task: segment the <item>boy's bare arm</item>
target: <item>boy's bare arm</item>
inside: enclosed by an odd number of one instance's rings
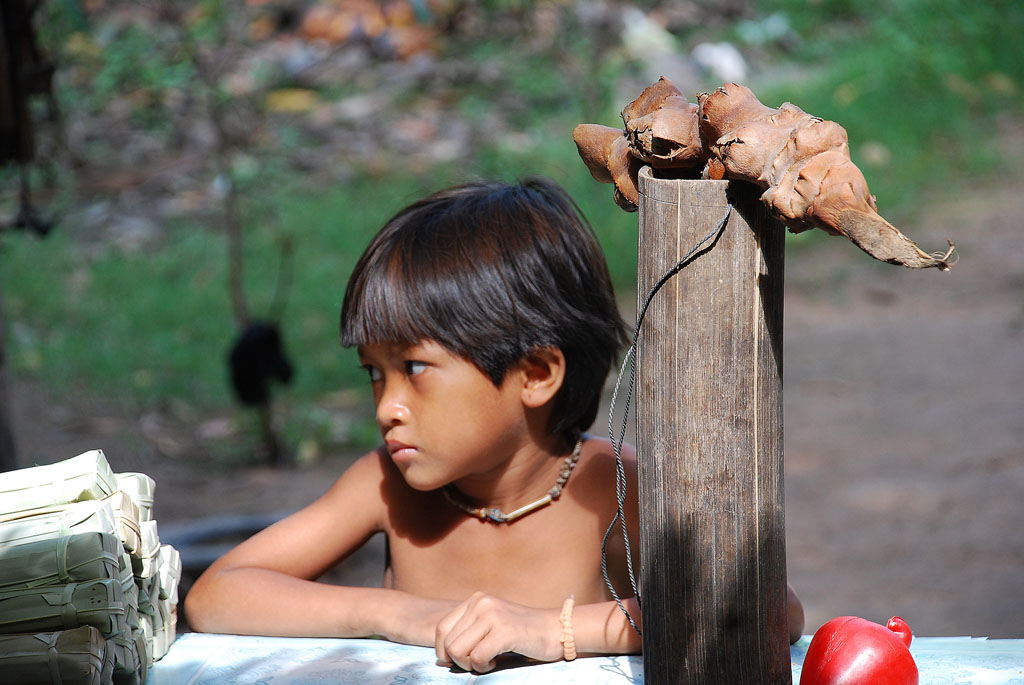
[[[623,654],[640,653],[642,648],[642,639],[629,622],[615,601],[577,606],[573,612],[572,622],[576,651],[580,654]],[[623,599],[623,604],[638,627],[642,627],[640,607],[634,598]]]
[[[542,661],[554,661],[562,658],[564,653],[562,641],[563,631],[559,609],[535,609],[477,592],[438,622],[435,649],[439,662],[457,665],[462,668],[482,673],[493,669],[497,655],[510,652]],[[577,654],[603,654],[640,653],[643,643],[614,601],[575,607],[571,623]],[[624,603],[639,625],[639,608],[634,599],[627,599]]]
[[[435,624],[456,604],[413,597],[406,593],[378,588],[339,587],[315,582],[316,578],[351,553],[381,528],[383,505],[380,498],[381,455],[373,453],[359,460],[341,476],[325,495],[307,507],[245,541],[212,565],[197,581],[185,598],[190,624],[199,631],[298,636],[362,636],[378,634],[397,641],[432,645]]]
[[[224,571],[202,588],[202,592],[217,593],[219,597],[215,605],[204,610],[199,617],[193,616],[194,605],[191,592],[187,601],[190,622],[196,629],[207,632],[304,637],[363,637],[379,635],[396,642],[428,646],[432,644],[436,622],[455,606],[456,602],[424,599],[391,589],[335,586],[298,579],[278,572],[255,568],[239,568]]]

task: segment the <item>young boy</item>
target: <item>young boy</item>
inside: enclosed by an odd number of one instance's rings
[[[204,572],[186,597],[190,624],[202,631],[301,636],[381,636],[397,642],[435,646],[439,662],[482,673],[493,668],[496,656],[509,652],[548,662],[576,654],[640,652],[641,640],[610,594],[602,575],[602,538],[616,511],[615,458],[610,442],[582,435],[596,417],[605,376],[625,337],[603,255],[590,227],[564,191],[549,181],[531,180],[518,185],[473,183],[441,191],[402,210],[385,225],[357,263],[346,290],[341,317],[342,344],[356,347],[372,386],[378,422],[385,444],[353,464],[320,499],[233,549]],[[312,582],[380,531],[387,536],[387,560],[382,588],[341,587]],[[624,545],[616,535],[608,546],[608,569],[616,589],[629,589]],[[627,476],[626,520],[636,538],[637,510],[634,452],[623,448]],[[633,598],[623,601],[634,621],[641,619]]]

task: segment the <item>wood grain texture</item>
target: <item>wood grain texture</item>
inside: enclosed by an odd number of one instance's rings
[[[787,625],[783,475],[782,378],[783,227],[765,215],[753,186],[738,182],[657,179],[647,167],[640,172],[638,283],[641,300],[650,287],[721,220],[731,200],[735,209],[718,239],[698,253],[654,298],[641,331],[638,356],[637,429],[639,457],[641,573],[645,683],[791,683]]]

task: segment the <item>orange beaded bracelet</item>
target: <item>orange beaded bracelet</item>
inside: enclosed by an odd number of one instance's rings
[[[573,661],[577,656],[572,625],[572,616],[575,600],[574,595],[570,595],[564,602],[561,610],[560,619],[562,630],[562,634],[560,640],[563,646],[563,657],[565,661]]]

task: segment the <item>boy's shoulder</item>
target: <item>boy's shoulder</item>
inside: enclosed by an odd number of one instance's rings
[[[592,460],[603,463],[609,461],[614,464],[616,459],[615,446],[610,439],[586,433],[582,453]],[[626,442],[622,442],[620,450],[620,455],[624,463],[635,463],[636,459],[635,447]]]
[[[368,502],[374,500],[382,500],[387,492],[399,486],[399,482],[404,483],[400,474],[389,457],[385,447],[380,446],[355,459],[337,479],[328,494],[346,497],[357,497]]]
[[[606,481],[610,478],[613,484],[617,468],[615,446],[609,439],[587,434],[577,469],[583,478],[594,478]],[[627,480],[631,481],[635,479],[636,465],[636,455],[634,447],[627,443],[623,443],[620,450],[620,454]]]
[[[346,469],[337,482],[348,481],[346,490],[350,491],[354,488],[362,489],[367,493],[372,493],[372,498],[383,506],[383,511],[388,512],[397,509],[406,509],[418,504],[434,504],[435,493],[418,491],[407,484],[401,473],[390,457],[385,446],[382,445],[360,457]]]
[[[389,462],[385,447],[381,445],[357,458],[346,468],[341,478],[378,479],[383,476]]]
[[[618,494],[618,469],[615,446],[609,439],[588,436],[577,469],[571,477],[576,480],[574,498],[585,503],[586,507],[591,509],[596,506],[601,513],[602,520],[606,521],[615,514]],[[627,443],[622,443],[620,451],[624,481],[626,522],[630,529],[630,535],[638,534],[637,527],[638,488],[637,479],[637,461],[635,448]],[[574,484],[570,479],[570,488]]]
[[[365,484],[372,483],[379,486],[386,487],[397,480],[404,483],[400,473],[390,457],[385,446],[381,445],[355,460],[343,473],[341,477],[359,481]]]

